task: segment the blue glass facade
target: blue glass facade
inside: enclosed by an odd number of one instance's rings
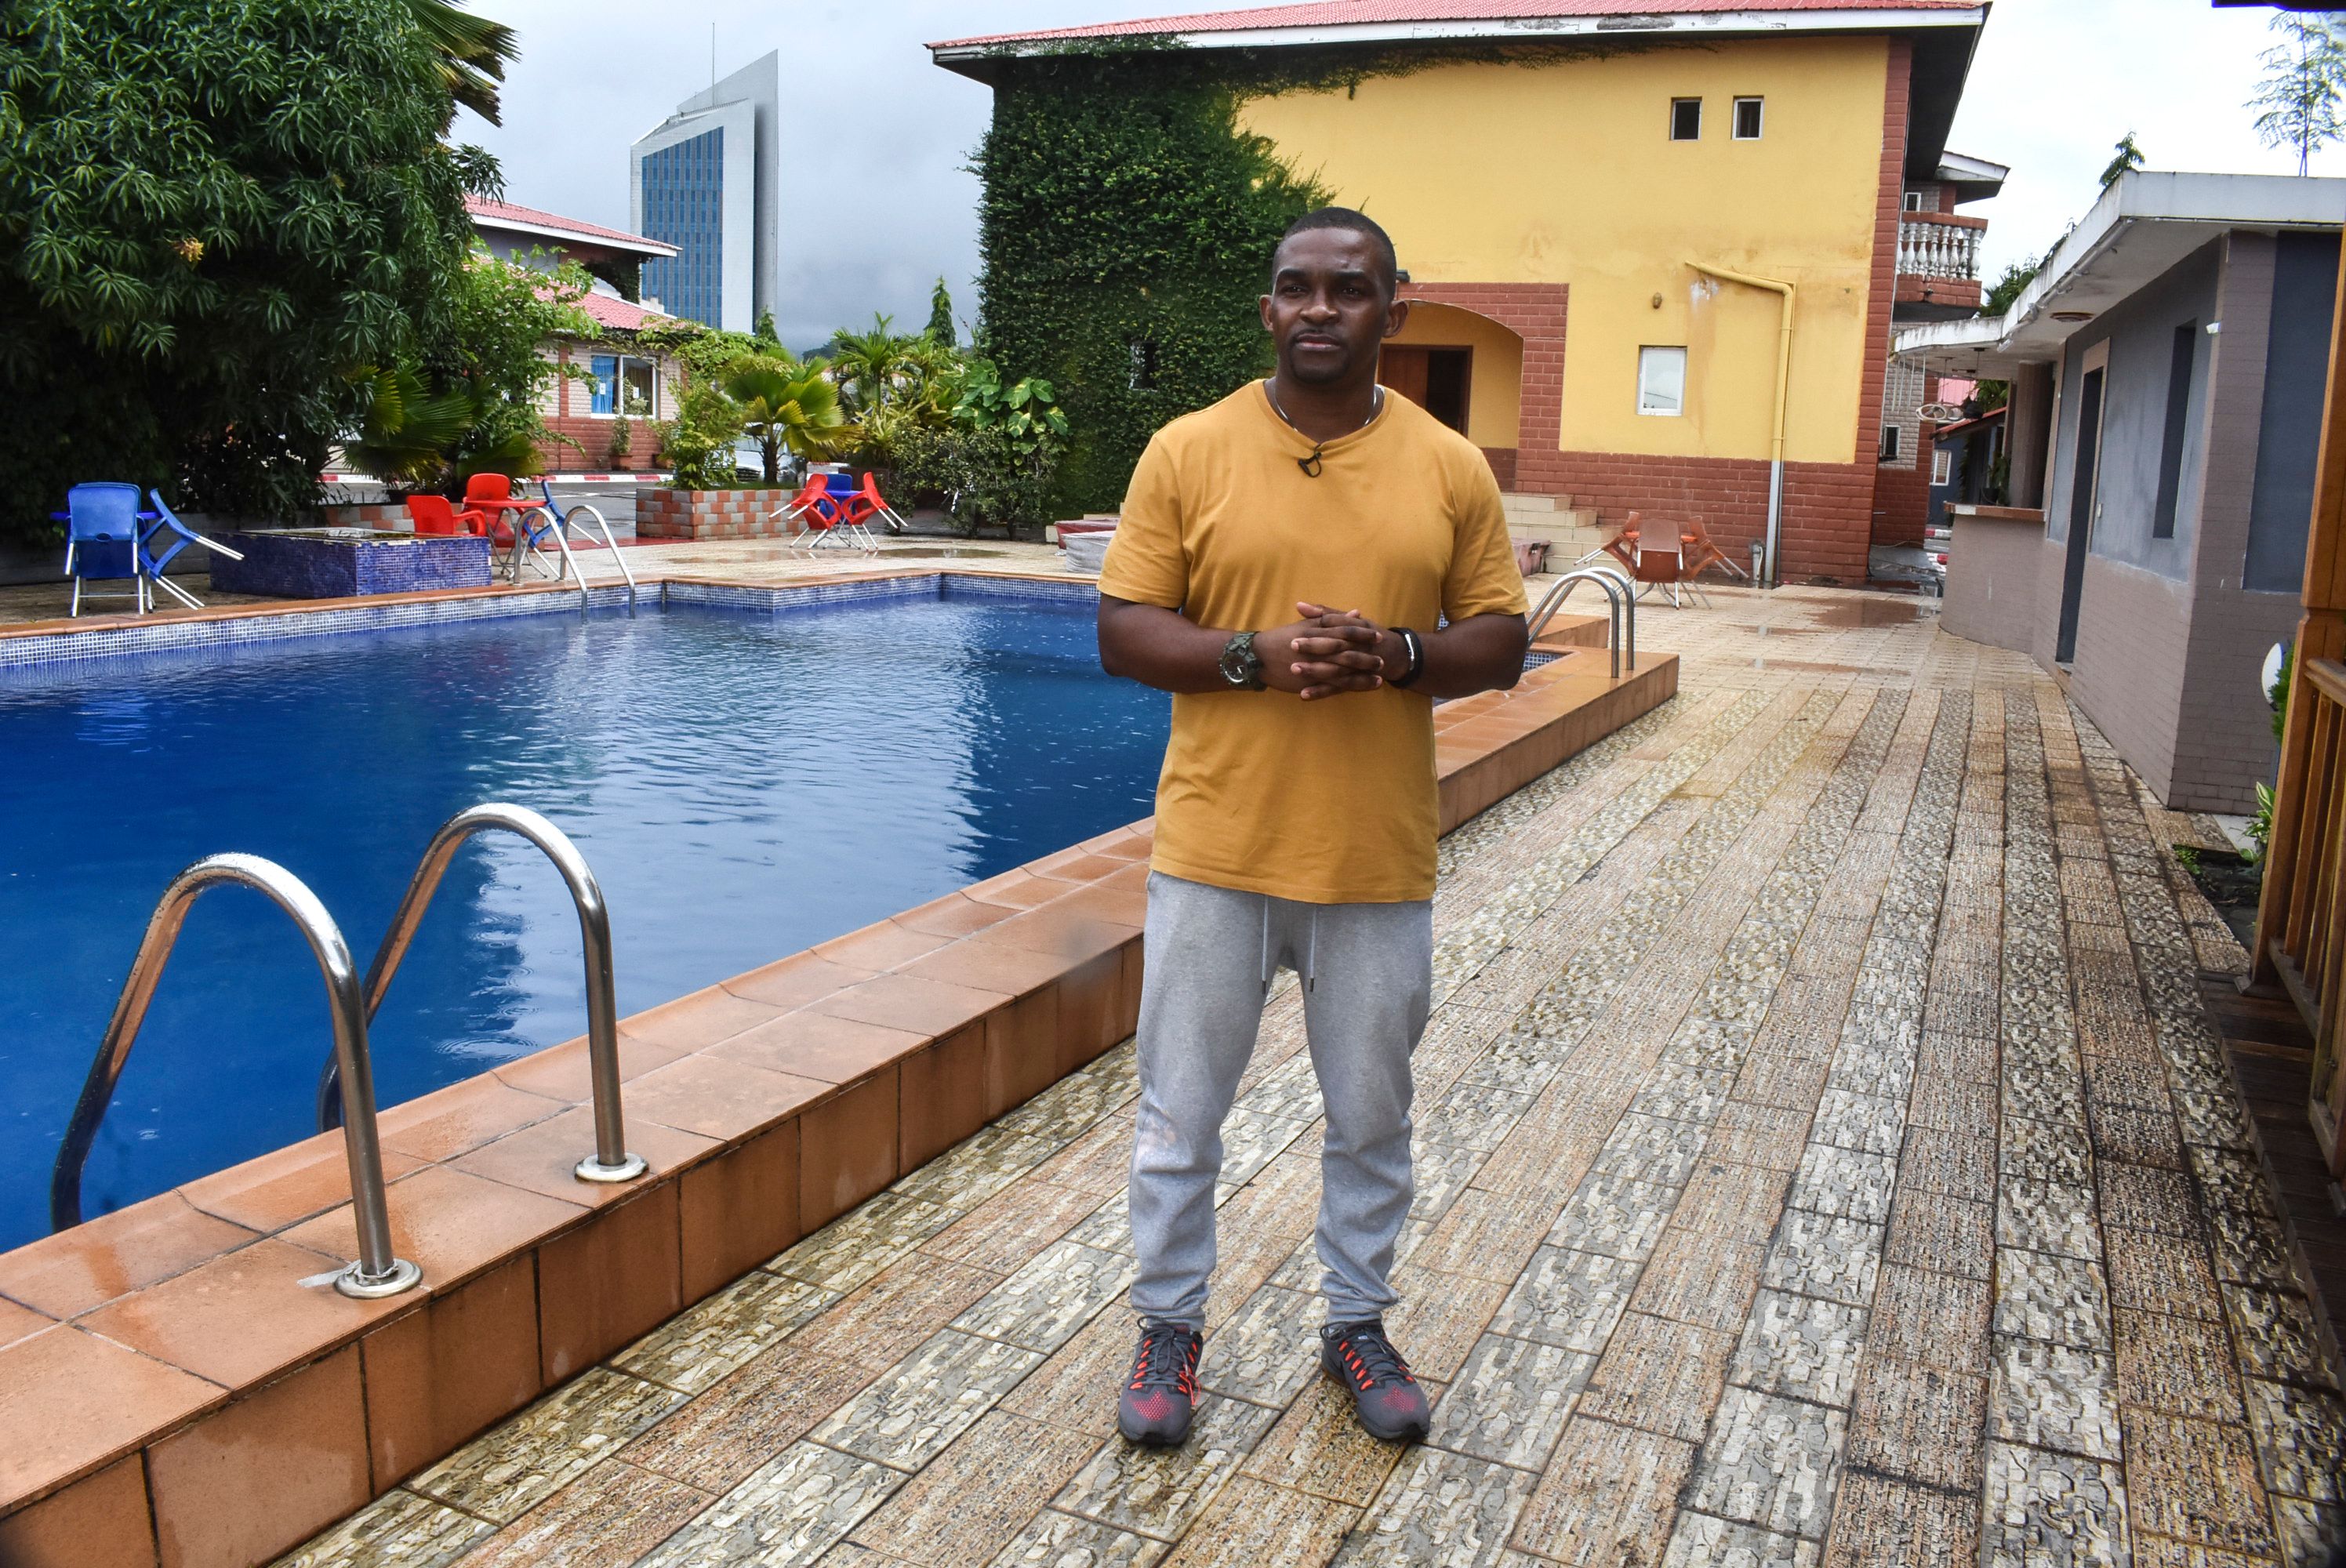
[[[721,326],[724,173],[724,132],[720,127],[645,156],[641,161],[644,234],[678,248],[678,256],[648,260],[642,267],[641,284],[644,293],[657,297],[667,312],[713,327]]]

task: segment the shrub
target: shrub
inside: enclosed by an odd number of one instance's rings
[[[738,476],[733,450],[744,429],[740,410],[719,387],[703,382],[686,389],[678,402],[677,418],[658,426],[661,460],[675,471],[674,485],[686,489],[721,489],[735,486]]]
[[[56,532],[46,514],[73,482],[110,477],[176,488],[179,504],[246,514],[287,515],[312,508],[330,445],[361,416],[369,367],[393,367],[444,318],[472,234],[462,203],[465,189],[494,190],[496,166],[483,154],[442,145],[451,91],[410,5],[387,0],[15,0],[0,32],[0,533],[36,538]]]

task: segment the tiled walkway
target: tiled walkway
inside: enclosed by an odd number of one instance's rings
[[[1947,638],[1892,600],[1792,591],[1646,618],[1645,641],[1688,653],[1681,697],[1465,826],[1443,845],[1435,1016],[1419,1056],[1419,1198],[1402,1240],[1395,1335],[1439,1394],[1432,1442],[1406,1453],[1366,1441],[1313,1369],[1317,1104],[1292,987],[1273,1001],[1241,1107],[1233,1116],[1199,1430],[1178,1453],[1136,1452],[1112,1435],[1113,1384],[1130,1346],[1123,1185],[1134,1085],[1127,1045],[406,1485],[289,1561],[306,1563],[983,1564],[2318,1564],[2346,1532],[2346,1422],[2202,1007],[2194,944],[2223,942],[2149,832],[2132,779],[2099,738],[2024,660]]]

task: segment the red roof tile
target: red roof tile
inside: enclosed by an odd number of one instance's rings
[[[550,229],[634,246],[648,246],[673,249],[661,242],[646,237],[515,204],[467,196],[465,202],[466,209],[474,218],[494,223],[500,220],[541,229]]]
[[[1871,12],[1926,12],[1978,9],[1979,0],[1667,0],[1664,5],[1641,6],[1617,0],[1316,0],[1242,10],[1193,13],[1067,27],[966,37],[931,44],[932,49],[1078,38],[1331,27],[1364,25],[1492,21],[1537,21],[1545,19],[1862,10]]]
[[[620,299],[591,291],[577,301],[579,308],[602,326],[617,330],[635,331],[650,322],[671,321],[676,318]]]

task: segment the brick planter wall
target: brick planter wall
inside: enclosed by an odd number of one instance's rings
[[[794,531],[789,521],[769,516],[783,505],[792,493],[788,487],[690,492],[662,486],[644,486],[638,491],[636,530],[638,537],[692,540],[785,537]]]

